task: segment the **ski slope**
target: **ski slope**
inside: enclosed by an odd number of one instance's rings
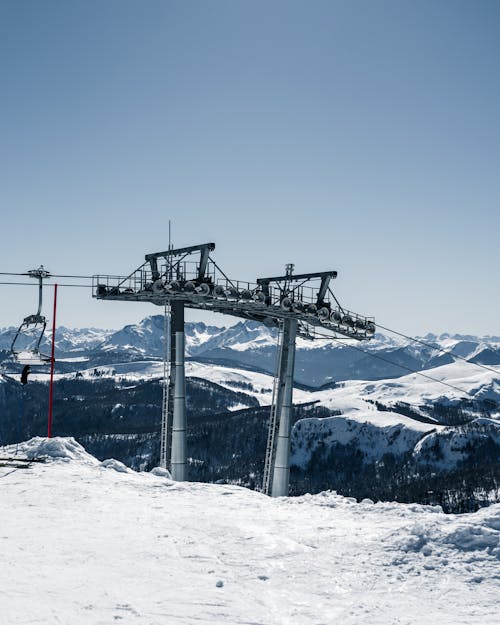
[[[219,624],[274,625],[389,624],[492,625],[498,623],[500,570],[500,503],[465,516],[444,515],[439,508],[365,501],[361,503],[329,493],[277,500],[234,486],[171,482],[165,475],[135,473],[117,461],[98,462],[72,439],[38,439],[19,445],[19,455],[48,455],[47,462],[21,470],[0,466],[1,517],[0,530],[0,599],[2,624],[134,625]],[[0,449],[2,457],[15,453],[14,447]]]

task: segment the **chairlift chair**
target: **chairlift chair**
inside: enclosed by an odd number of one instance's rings
[[[42,303],[42,285],[43,279],[51,275],[42,265],[39,269],[31,270],[27,272],[30,277],[38,278],[39,284],[39,296],[38,309],[36,313],[25,317],[18,329],[11,344],[11,353],[15,362],[22,365],[44,365],[51,362],[51,356],[45,354],[40,351],[40,345],[45,332],[47,321],[45,317],[41,315]]]

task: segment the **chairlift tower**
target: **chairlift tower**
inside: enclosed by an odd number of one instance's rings
[[[314,339],[318,330],[328,331],[332,337],[369,340],[375,332],[375,320],[343,309],[330,288],[331,280],[337,277],[337,271],[301,274],[294,274],[294,264],[288,264],[284,275],[257,279],[255,283],[229,279],[210,254],[216,249],[214,242],[199,245],[174,249],[170,245],[167,251],[147,254],[143,264],[126,277],[99,275],[93,276],[93,296],[102,300],[134,301],[147,302],[164,307],[166,315],[170,310],[170,339],[168,376],[167,392],[164,396],[161,441],[161,461],[166,463],[169,457],[172,476],[177,481],[187,480],[187,439],[185,397],[185,355],[184,312],[186,308],[222,313],[258,322],[279,329],[278,364],[275,376],[264,471],[263,492],[273,496],[288,495],[290,460],[290,444],[293,402],[293,384],[296,336]]]

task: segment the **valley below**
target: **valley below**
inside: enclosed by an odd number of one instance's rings
[[[433,348],[376,335],[375,339],[361,346],[298,340],[291,456],[291,495],[334,490],[345,496],[385,501],[417,502],[439,505],[447,512],[470,512],[499,500],[500,462],[500,339],[493,337],[425,337],[425,343]],[[159,463],[163,361],[163,317],[157,316],[118,331],[60,329],[55,349],[57,358],[53,432],[59,436],[72,436],[100,460],[113,457],[136,470],[150,470]],[[225,328],[187,323],[187,399],[189,480],[235,484],[257,490],[261,489],[275,362],[276,333],[259,324],[248,322]],[[19,373],[10,363],[7,348],[12,329],[0,330],[4,375],[0,377],[1,443],[10,444],[46,434],[48,371],[35,367],[25,388],[18,383]]]

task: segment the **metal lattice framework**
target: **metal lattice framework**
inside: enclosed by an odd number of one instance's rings
[[[169,462],[173,478],[180,481],[185,480],[187,473],[184,350],[184,307],[217,312],[260,322],[268,326],[279,328],[277,368],[274,383],[264,470],[263,491],[273,496],[288,495],[289,479],[293,384],[296,335],[314,338],[318,330],[325,330],[333,337],[367,340],[373,336],[375,329],[374,319],[351,312],[341,306],[331,288],[331,281],[337,277],[337,271],[301,274],[293,274],[294,265],[288,264],[284,275],[257,279],[255,283],[230,279],[217,264],[210,254],[216,249],[214,242],[200,245],[174,249],[146,255],[144,263],[126,277],[103,275],[93,276],[93,296],[102,300],[135,301],[146,302],[165,307],[165,320],[170,317],[169,353],[165,355],[160,462],[164,467]]]
[[[214,242],[201,245],[175,249],[147,255],[143,264],[126,277],[99,275],[93,277],[93,296],[99,299],[109,300],[149,302],[163,307],[166,302],[181,301],[189,308],[222,313],[257,321],[269,326],[278,326],[281,319],[297,319],[299,326],[298,333],[313,339],[315,329],[323,328],[336,335],[359,340],[371,339],[375,331],[374,319],[349,311],[341,306],[331,290],[330,282],[337,277],[337,271],[303,274],[293,274],[293,265],[287,265],[286,275],[267,278],[258,278],[255,283],[229,279],[209,254],[216,248]]]

